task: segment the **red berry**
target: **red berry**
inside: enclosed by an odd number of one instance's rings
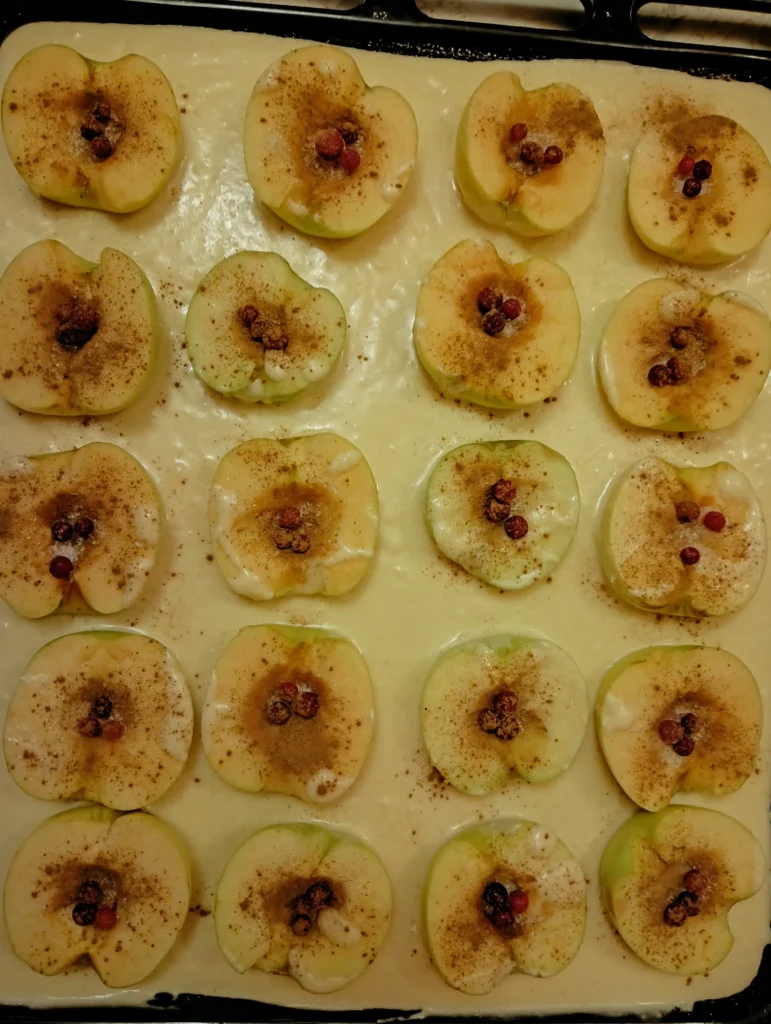
[[[61,580],[68,580],[73,572],[74,566],[70,559],[64,556],[55,556],[49,564],[49,572],[55,578]]]
[[[64,543],[71,539],[73,531],[71,524],[63,520],[57,520],[52,525],[51,530],[53,541]]]
[[[504,530],[509,537],[516,540],[522,539],[528,533],[529,527],[527,520],[522,515],[515,515],[504,521]]]
[[[514,890],[510,896],[510,906],[512,913],[517,915],[525,913],[527,911],[529,904],[529,898],[526,892],[519,890]]]
[[[361,158],[359,154],[355,149],[347,148],[342,153],[338,161],[338,165],[350,174],[358,168],[361,162]]]
[[[512,320],[518,318],[521,312],[521,304],[519,300],[515,298],[508,298],[503,303],[501,307],[501,311],[507,319]]]
[[[564,154],[560,147],[552,145],[552,146],[547,147],[544,153],[544,163],[555,165],[560,163],[563,159]]]
[[[322,159],[331,161],[337,160],[343,151],[345,143],[341,133],[334,129],[325,130],[316,140],[315,145],[316,152]]]
[[[125,727],[120,721],[113,719],[104,723],[101,727],[101,733],[103,738],[109,741],[116,741],[121,739],[125,732]]]
[[[671,745],[681,739],[683,734],[683,728],[678,722],[668,719],[660,722],[658,728],[658,732],[662,742]]]
[[[685,177],[690,177],[694,171],[695,161],[692,156],[685,156],[679,161],[678,170],[681,175]]]
[[[680,552],[680,558],[684,565],[689,566],[695,565],[700,559],[700,552],[696,547],[686,546]]]
[[[279,690],[286,696],[291,699],[295,697],[298,691],[297,685],[294,682],[288,681],[281,684]]]
[[[520,142],[525,139],[528,133],[528,129],[526,123],[518,122],[511,126],[509,134],[510,140],[515,143]]]
[[[94,524],[92,520],[86,517],[79,517],[73,525],[73,530],[76,535],[82,539],[86,539],[94,532]]]
[[[502,304],[502,296],[493,287],[486,287],[481,290],[477,297],[477,305],[479,310],[482,314],[489,312]]]
[[[112,907],[104,906],[98,909],[95,916],[94,925],[97,929],[104,930],[112,930],[115,926],[117,922],[117,913]]]
[[[687,198],[693,198],[698,196],[701,191],[701,182],[694,177],[688,177],[683,184],[682,191]]]
[[[726,527],[726,520],[724,515],[720,511],[712,510],[705,514],[703,521],[705,527],[712,532],[720,532]]]
[[[699,180],[706,180],[710,178],[712,173],[712,166],[709,161],[702,159],[695,164],[693,171],[693,176]]]

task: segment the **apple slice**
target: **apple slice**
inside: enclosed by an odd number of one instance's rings
[[[607,504],[600,536],[600,558],[609,581],[620,597],[639,608],[668,614],[697,617],[728,614],[744,606],[756,591],[762,577],[766,556],[766,530],[761,506],[747,478],[726,461],[702,468],[680,467],[650,455],[627,471],[614,489]]]
[[[427,492],[427,519],[429,528],[441,553],[464,568],[472,575],[500,589],[509,590],[524,588],[552,572],[567,552],[576,529],[580,504],[578,485],[572,468],[563,456],[539,442],[511,440],[473,443],[460,446],[443,455],[430,474]]]
[[[441,847],[430,866],[424,892],[426,934],[433,962],[449,986],[471,995],[487,994],[515,971],[546,978],[566,968],[576,956],[583,940],[586,916],[586,885],[583,870],[551,828],[526,820],[500,819],[460,831]]]
[[[182,837],[158,817],[144,812],[121,815],[102,806],[79,807],[48,818],[31,833],[16,852],[6,877],[4,901],[5,923],[10,944],[17,956],[39,974],[56,975],[83,957],[88,957],[103,983],[114,988],[132,987],[150,975],[171,949],[188,915],[191,887],[189,858]]]
[[[538,256],[513,265],[501,259],[491,241],[467,240],[456,244],[435,263],[420,290],[414,326],[414,341],[421,364],[445,395],[489,407],[518,408],[544,400],[566,381],[575,360],[580,338],[581,320],[577,300],[568,274],[557,265]]]
[[[357,648],[349,641],[325,629],[276,625],[245,627],[225,648],[216,664],[205,701],[201,727],[204,750],[213,769],[223,780],[241,790],[286,793],[312,803],[325,803],[343,796],[362,770],[372,739],[374,723],[373,693],[367,665]]]
[[[289,52],[272,63],[257,81],[246,114],[244,146],[247,175],[258,199],[289,224],[311,235],[348,238],[371,228],[396,202],[404,192],[414,164],[417,148],[417,126],[412,108],[398,92],[381,86],[371,88],[366,85],[353,58],[342,50],[326,45],[309,45]]]
[[[609,401],[617,415],[633,425],[667,431],[717,430],[732,424],[747,411],[762,390],[771,365],[771,322],[763,309],[750,298],[737,292],[707,294],[680,282],[660,279],[645,282],[630,291],[616,308],[605,331],[600,352],[600,376]]]
[[[685,263],[712,264],[734,259],[757,246],[767,235],[771,226],[771,166],[758,141],[735,121],[719,115],[708,115],[662,125],[647,131],[638,144],[631,159],[628,190],[628,209],[632,225],[643,243],[656,252]]]
[[[31,244],[14,258],[0,280],[0,395],[16,407],[32,412],[53,415],[102,415],[117,412],[135,401],[145,389],[157,360],[159,344],[158,314],[152,286],[140,268],[126,255],[112,248],[103,249],[98,263],[89,262],[59,242],[51,239]]]
[[[350,591],[363,576],[374,553],[378,526],[378,502],[375,481],[363,454],[349,441],[331,432],[278,440],[261,438],[245,442],[228,452],[217,467],[210,494],[209,517],[215,557],[229,585],[236,592],[256,601],[297,594],[336,596]]]
[[[160,500],[150,476],[140,463],[124,450],[109,443],[95,442],[78,449],[58,453],[8,459],[0,463],[0,595],[18,614],[34,619],[56,612],[97,612],[108,615],[123,610],[139,597],[153,566],[159,538],[161,514]]]
[[[454,646],[437,660],[425,684],[421,705],[422,733],[430,761],[445,778],[460,791],[477,796],[500,788],[517,775],[531,782],[544,782],[563,772],[570,765],[583,739],[588,715],[586,686],[577,666],[567,653],[550,641],[514,636],[498,636]]]
[[[566,229],[586,212],[599,189],[604,165],[605,147],[603,129],[591,100],[572,85],[554,84],[526,92],[516,73],[501,71],[486,77],[470,98],[463,113],[456,141],[456,179],[464,201],[482,220],[524,236],[542,236]]]
[[[597,696],[596,715],[598,737],[609,768],[630,799],[648,811],[657,811],[668,805],[677,791],[725,794],[738,790],[755,770],[762,724],[762,705],[757,683],[747,667],[735,656],[718,648],[695,646],[654,646],[632,653],[615,664],[605,676]]]
[[[193,709],[189,690],[176,659],[160,642],[140,634],[108,630],[96,630],[63,636],[42,647],[28,664],[12,696],[5,723],[4,752],[10,776],[27,794],[40,799],[56,800],[81,799],[92,800],[118,810],[133,810],[160,798],[178,778],[186,762],[193,734]]]
[[[730,951],[734,940],[728,921],[728,912],[736,902],[752,897],[764,883],[767,865],[760,845],[748,828],[729,816],[714,810],[675,804],[655,813],[640,811],[617,830],[606,847],[600,863],[600,885],[607,911],[619,934],[635,954],[650,965],[665,972],[689,976],[708,973],[721,963]]]
[[[247,401],[269,403],[287,400],[327,375],[341,354],[346,332],[345,312],[336,297],[326,289],[312,287],[293,272],[287,261],[274,252],[238,252],[215,266],[200,283],[189,306],[185,330],[188,353],[197,375],[214,390]]]
[[[2,126],[9,154],[19,174],[35,194],[72,206],[88,207],[126,214],[145,206],[163,190],[177,166],[181,151],[179,114],[172,87],[163,72],[150,60],[132,53],[108,64],[90,60],[68,47],[56,44],[38,47],[21,58],[9,75],[2,97]]]
[[[312,824],[288,824],[263,828],[244,843],[227,863],[217,890],[214,916],[218,942],[230,964],[241,973],[252,967],[272,973],[287,973],[309,992],[322,993],[336,991],[360,975],[375,958],[388,932],[392,905],[391,888],[385,868],[372,850],[357,839]]]

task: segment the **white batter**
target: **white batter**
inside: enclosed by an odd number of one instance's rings
[[[758,773],[734,796],[704,801],[741,819],[768,848],[770,576],[748,607],[728,621],[696,626],[635,611],[604,597],[594,546],[597,504],[611,477],[648,453],[701,465],[727,458],[748,474],[771,511],[771,388],[739,425],[704,440],[667,439],[621,427],[607,408],[595,382],[594,353],[613,305],[633,286],[658,273],[680,274],[691,283],[742,290],[771,310],[771,243],[726,269],[684,272],[642,248],[629,226],[623,201],[629,151],[641,131],[646,102],[680,100],[739,119],[771,154],[771,100],[762,88],[609,64],[547,61],[515,66],[528,89],[564,79],[591,95],[606,131],[609,152],[598,203],[576,228],[550,239],[519,242],[470,218],[453,187],[454,135],[465,100],[484,77],[505,65],[424,60],[372,53],[356,54],[368,82],[398,86],[415,108],[421,137],[417,169],[403,203],[365,236],[340,243],[301,238],[256,203],[245,176],[241,145],[244,110],[256,77],[291,41],[197,29],[60,25],[28,26],[15,33],[0,50],[0,82],[26,50],[46,42],[62,42],[104,61],[135,50],[157,62],[170,78],[183,113],[186,159],[172,187],[146,209],[126,218],[61,207],[33,198],[17,175],[3,147],[0,153],[0,267],[32,241],[54,236],[91,260],[107,245],[124,250],[145,269],[157,290],[166,336],[162,365],[150,394],[123,414],[86,423],[26,415],[0,405],[0,459],[105,440],[124,445],[150,469],[164,498],[169,525],[147,595],[121,616],[21,620],[1,605],[0,709],[31,654],[55,635],[89,626],[132,624],[170,645],[186,671],[198,709],[219,651],[241,626],[277,621],[329,625],[354,640],[368,661],[376,691],[377,737],[363,776],[339,804],[314,809],[287,797],[240,794],[224,785],[207,766],[197,736],[187,771],[154,809],[182,832],[193,850],[196,891],[193,903],[211,910],[217,878],[234,848],[259,825],[295,819],[327,821],[361,834],[377,849],[390,873],[396,895],[393,927],[378,959],[356,982],[334,995],[309,995],[290,979],[252,971],[240,977],[218,951],[211,917],[191,916],[171,956],[147,982],[131,992],[109,992],[89,969],[44,979],[15,959],[0,928],[0,999],[41,1005],[80,999],[141,1002],[158,992],[196,992],[336,1009],[382,1006],[451,1013],[490,1013],[635,1008],[646,1012],[740,991],[753,979],[769,932],[769,889],[732,911],[735,949],[712,976],[688,982],[647,968],[614,937],[600,910],[596,880],[598,857],[611,834],[632,810],[603,765],[591,731],[573,767],[556,782],[539,787],[520,784],[483,799],[433,787],[419,735],[418,697],[428,669],[440,650],[455,640],[518,631],[555,640],[577,659],[593,695],[607,666],[645,644],[699,641],[724,645],[752,668],[767,699],[763,757]],[[229,448],[250,436],[291,434],[320,429],[338,431],[360,446],[375,473],[381,497],[381,541],[371,572],[352,594],[338,599],[294,598],[260,605],[234,595],[211,562],[205,504],[216,463]],[[514,975],[486,997],[466,997],[448,988],[428,961],[421,935],[420,892],[426,866],[439,844],[458,826],[502,814],[522,814],[555,829],[580,860],[590,881],[588,930],[581,952],[566,972],[546,981]],[[416,363],[410,332],[420,280],[450,245],[475,233],[493,239],[506,259],[538,254],[557,260],[572,276],[583,315],[583,340],[577,364],[558,400],[529,413],[491,413],[441,400]],[[182,346],[184,312],[198,281],[216,262],[240,248],[274,249],[305,279],[334,290],[349,313],[349,339],[342,363],[320,390],[278,408],[249,407],[207,391],[193,374]],[[511,595],[493,591],[441,562],[422,521],[426,474],[441,452],[466,441],[532,436],[565,453],[577,472],[584,505],[576,541],[551,581]],[[0,769],[0,878],[20,841],[34,825],[62,807],[29,799]]]

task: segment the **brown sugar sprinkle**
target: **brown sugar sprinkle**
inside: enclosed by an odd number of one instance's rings
[[[84,303],[76,301],[69,301],[59,306],[55,312],[55,319],[59,322],[56,331],[56,339],[60,346],[67,351],[74,352],[79,351],[86,343],[92,339],[99,329],[99,316],[96,310]]]

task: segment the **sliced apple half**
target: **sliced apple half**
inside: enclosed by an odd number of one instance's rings
[[[289,399],[326,376],[340,356],[346,335],[345,312],[336,297],[327,289],[313,287],[294,273],[285,259],[273,252],[239,252],[218,263],[199,284],[188,309],[185,331],[188,353],[197,375],[214,390],[246,401],[272,403]]]
[[[755,769],[762,726],[762,707],[759,689],[751,672],[737,657],[719,648],[691,646],[651,646],[619,660],[607,673],[598,692],[596,706],[597,731],[608,766],[621,787],[634,802],[649,811],[657,811],[668,805],[677,791],[728,794],[740,788]]]
[[[18,957],[39,974],[56,975],[83,957],[88,957],[103,983],[116,989],[137,985],[154,971],[173,946],[187,917],[191,890],[189,857],[183,839],[159,817],[143,812],[122,815],[103,807],[92,806],[66,811],[43,821],[18,848],[6,877],[4,900],[5,925],[11,946]]]
[[[360,975],[375,958],[389,929],[392,901],[389,878],[377,855],[361,841],[316,825],[288,824],[263,828],[244,843],[225,866],[217,891],[214,916],[218,942],[227,960],[240,974],[253,967],[269,973],[287,973],[309,992],[324,993],[336,991]]]
[[[0,596],[19,614],[34,619],[59,611],[111,614],[123,610],[139,597],[154,564],[162,514],[160,500],[149,474],[139,462],[122,449],[109,443],[95,442],[78,449],[58,453],[8,459],[0,461]]]
[[[353,58],[342,50],[327,45],[310,45],[291,51],[272,63],[257,81],[246,114],[244,145],[247,175],[258,199],[291,225],[313,236],[354,237],[374,225],[403,195],[415,161],[417,146],[417,126],[412,108],[398,92],[381,86],[371,88],[365,83]]]
[[[572,85],[554,84],[526,92],[516,74],[504,71],[487,76],[469,99],[461,119],[456,142],[456,179],[465,203],[484,221],[525,236],[544,236],[567,228],[586,212],[598,191],[604,166],[605,148],[603,128],[591,100]]]
[[[762,390],[771,365],[771,322],[763,309],[752,299],[732,290],[712,295],[678,282],[661,279],[644,282],[628,293],[615,310],[605,331],[600,352],[600,374],[608,400],[619,417],[633,425],[667,431],[717,430],[736,422],[749,408]]]
[[[229,585],[236,592],[256,601],[295,594],[341,595],[352,589],[363,576],[374,553],[378,527],[378,502],[375,481],[363,454],[350,442],[334,433],[320,433],[280,440],[264,438],[248,440],[230,451],[219,463],[210,492],[209,517],[215,557]]]
[[[697,264],[712,264],[734,259],[757,246],[767,235],[771,226],[771,166],[759,142],[735,121],[721,115],[708,115],[665,124],[647,131],[638,144],[631,159],[628,189],[628,209],[631,222],[642,242],[652,250],[681,262]]]
[[[504,590],[522,589],[549,574],[566,554],[576,529],[580,505],[577,481],[569,462],[556,451],[535,441],[494,441],[462,445],[445,454],[432,471],[427,488],[427,519],[429,528],[440,551],[475,577]]]
[[[98,263],[89,262],[59,242],[51,239],[30,245],[15,257],[0,279],[0,395],[15,406],[31,412],[53,415],[102,415],[117,412],[135,401],[144,391],[157,360],[159,344],[158,314],[152,286],[140,268],[129,257],[115,249],[103,249]]]
[[[47,800],[87,799],[118,810],[134,810],[160,798],[178,778],[186,762],[193,734],[193,709],[189,690],[177,661],[168,649],[151,637],[121,631],[96,630],[62,636],[41,648],[28,664],[12,696],[5,722],[3,741],[5,758],[11,778],[30,796]]]
[[[243,790],[287,793],[311,803],[326,803],[344,795],[360,774],[371,743],[374,725],[373,693],[369,673],[362,655],[351,642],[324,629],[276,625],[246,626],[226,647],[217,661],[207,694],[202,717],[202,739],[207,758],[215,772],[229,784]]]
[[[569,275],[556,264],[536,256],[517,264],[505,263],[490,241],[468,240],[456,244],[435,263],[420,290],[414,326],[414,342],[422,366],[445,395],[489,407],[517,408],[538,402],[551,395],[567,378],[577,355],[581,326],[580,311]]]
[[[588,715],[586,685],[576,664],[565,651],[549,641],[515,636],[499,636],[456,645],[438,659],[425,684],[421,704],[422,733],[430,761],[446,780],[463,792],[478,796],[499,788],[518,776],[535,783],[547,781],[567,769],[582,742]]]
[[[725,461],[702,468],[676,466],[651,455],[628,470],[614,488],[607,503],[600,535],[600,558],[611,586],[624,600],[646,610],[675,615],[700,617],[729,614],[744,606],[754,594],[762,578],[766,557],[766,528],[761,506],[746,476]]]
[[[520,819],[501,819],[463,830],[445,843],[436,854],[428,873],[424,893],[426,936],[434,964],[448,985],[470,995],[485,995],[514,972],[546,978],[564,970],[576,956],[583,939],[586,917],[586,884],[582,868],[551,827]]]
[[[617,830],[606,847],[600,863],[600,886],[609,916],[624,941],[637,956],[660,971],[688,976],[705,974],[717,967],[730,952],[734,941],[727,915],[735,903],[752,897],[765,882],[766,861],[759,843],[752,833],[735,819],[715,810],[675,804],[655,813],[640,811]]]
[[[67,205],[100,209],[115,213],[127,213],[143,207],[162,191],[176,168],[182,148],[178,108],[171,85],[161,70],[146,58],[133,53],[106,64],[85,57],[69,47],[55,44],[41,46],[24,55],[11,72],[2,95],[2,127],[10,157],[22,178],[35,194]]]

